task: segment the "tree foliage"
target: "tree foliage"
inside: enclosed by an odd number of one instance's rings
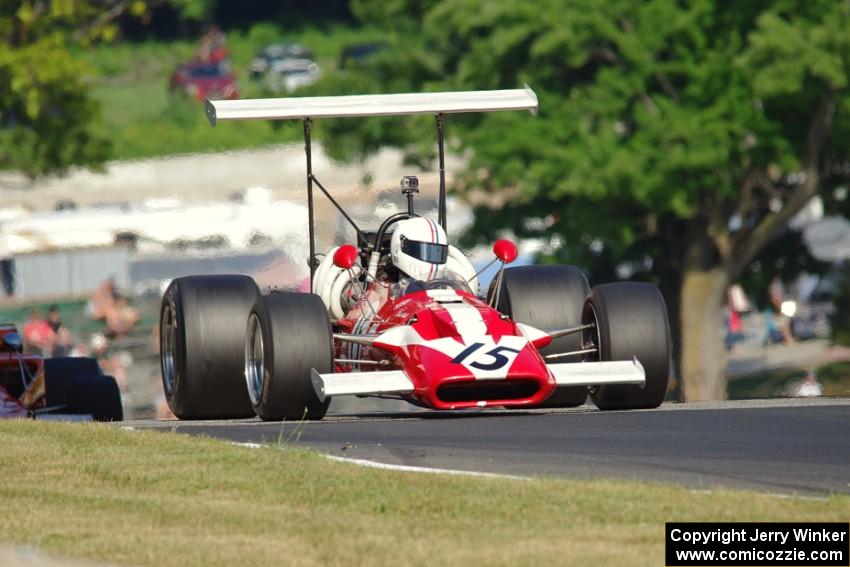
[[[469,167],[457,184],[458,190],[501,195],[498,205],[479,208],[473,233],[488,238],[507,228],[525,236],[541,236],[553,243],[550,259],[582,260],[609,270],[615,264],[632,263],[635,272],[662,282],[675,314],[680,300],[701,320],[722,308],[725,286],[738,278],[768,244],[787,229],[788,221],[817,193],[827,195],[847,181],[850,154],[850,1],[815,0],[803,3],[791,0],[716,2],[715,0],[443,0],[438,2],[393,1],[383,13],[424,13],[421,37],[396,45],[396,61],[379,61],[375,77],[392,76],[391,89],[404,90],[534,87],[540,101],[540,117],[536,121],[517,113],[451,118],[450,132],[471,157]],[[378,0],[359,0],[355,11],[387,25]],[[697,363],[683,370],[686,381],[717,381]],[[686,278],[704,273],[705,284],[684,286]],[[717,388],[692,397],[719,396]],[[409,141],[421,135],[408,130]]]
[[[111,40],[118,31],[114,19],[124,13],[143,15],[148,8],[145,1],[9,0],[0,4],[0,168],[20,170],[32,177],[49,173],[60,173],[75,165],[98,168],[109,155],[109,140],[93,134],[92,125],[98,114],[98,107],[88,94],[86,78],[90,71],[69,53],[69,46]]]
[[[457,130],[465,147],[475,150],[470,172],[470,187],[498,188],[516,187],[519,196],[510,206],[539,205],[536,212],[552,212],[551,201],[570,207],[563,215],[546,229],[556,235],[593,233],[617,248],[633,244],[639,236],[655,232],[662,217],[690,219],[704,215],[708,204],[722,204],[727,219],[740,207],[748,174],[764,176],[751,182],[741,234],[751,232],[776,195],[797,185],[791,176],[802,170],[808,120],[823,97],[846,84],[840,49],[846,50],[847,3],[809,2],[804,14],[798,13],[797,3],[751,3],[723,7],[711,1],[684,4],[665,0],[646,2],[487,2],[445,0],[427,13],[420,65],[410,65],[411,55],[391,69],[396,88],[513,88],[528,82],[539,94],[541,111],[538,121],[509,112],[471,121],[472,127]],[[846,155],[846,140],[834,135],[829,144],[837,155]],[[600,208],[617,214],[601,219]],[[504,219],[518,218],[504,208]],[[808,53],[792,48],[800,44]]]

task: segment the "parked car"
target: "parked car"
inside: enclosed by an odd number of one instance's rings
[[[273,62],[272,66],[266,74],[266,84],[269,90],[275,93],[290,93],[298,89],[312,84],[318,80],[320,76],[320,70],[317,64],[311,60],[301,59],[293,59],[291,60],[282,60]]]
[[[341,70],[361,65],[374,55],[388,48],[387,42],[380,41],[355,44],[351,45],[344,48],[341,53],[338,66]]]
[[[308,61],[314,64],[312,51],[300,44],[291,44],[281,43],[279,44],[271,44],[262,49],[252,61],[250,65],[251,78],[255,79],[259,79],[269,71],[277,62],[294,60],[299,61]]]
[[[791,331],[796,339],[801,340],[816,338],[829,338],[832,334],[831,318],[835,311],[834,301],[841,277],[839,273],[833,272],[821,277],[811,293],[799,303],[795,302],[795,313],[791,320]]]
[[[237,99],[239,95],[235,76],[226,60],[208,63],[197,60],[193,60],[179,66],[170,76],[169,90],[173,93],[185,92],[202,103],[206,98],[213,99]]]

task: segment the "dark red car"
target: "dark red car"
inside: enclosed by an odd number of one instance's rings
[[[219,99],[236,99],[239,95],[235,76],[227,61],[205,62],[194,60],[181,65],[171,74],[169,88],[172,93],[182,91],[187,93],[198,101],[202,102],[208,98],[212,100]]]
[[[13,324],[0,324],[0,418],[19,418],[112,421],[120,421],[124,418],[120,392],[114,378],[103,374],[96,359],[85,357],[68,357],[44,358],[36,354],[24,354],[23,349],[23,339]]]

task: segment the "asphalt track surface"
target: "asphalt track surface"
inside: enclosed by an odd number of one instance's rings
[[[237,442],[298,444],[331,455],[389,464],[528,476],[552,476],[578,478],[610,478],[674,483],[693,488],[710,489],[716,487],[747,488],[776,493],[813,495],[850,492],[850,400],[824,399],[680,404],[667,404],[656,410],[605,413],[587,406],[570,410],[428,412],[363,413],[348,415],[332,415],[319,422],[295,423],[265,423],[258,420],[199,421],[136,421],[124,423],[133,427],[211,436]]]

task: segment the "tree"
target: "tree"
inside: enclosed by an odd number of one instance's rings
[[[98,168],[109,157],[110,142],[93,134],[92,125],[98,114],[98,106],[89,96],[86,82],[87,68],[69,52],[70,48],[111,39],[117,31],[114,20],[125,12],[143,16],[149,4],[144,1],[48,0],[11,0],[0,3],[0,168],[19,170],[32,177],[44,174],[65,172],[71,165]]]
[[[430,2],[394,0],[390,5],[396,14],[424,12],[421,36],[395,46],[393,55],[374,64],[377,88],[410,89],[514,88],[528,82],[540,96],[540,116],[536,121],[513,112],[451,119],[449,134],[471,155],[469,166],[455,188],[473,194],[489,194],[490,206],[479,206],[474,232],[487,237],[507,227],[522,235],[544,237],[557,244],[551,259],[595,259],[599,265],[625,265],[659,282],[680,326],[679,358],[684,396],[690,400],[725,398],[725,357],[722,334],[726,289],[788,225],[789,221],[817,194],[828,195],[850,177],[850,90],[850,3],[846,0],[721,2],[661,0],[533,0],[446,0]],[[385,24],[378,0],[361,0],[354,5],[355,12]]]

